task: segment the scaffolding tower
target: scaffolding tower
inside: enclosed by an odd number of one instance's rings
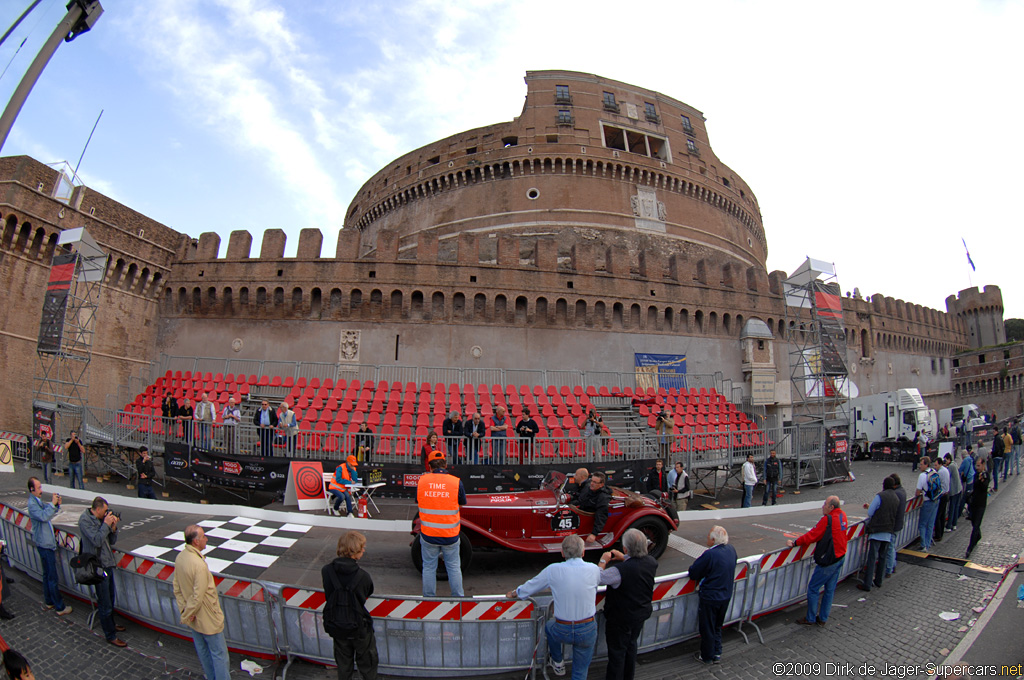
[[[800,447],[824,452],[825,467],[820,470],[809,468],[800,473],[819,482],[842,477],[848,472],[848,464],[846,439],[850,425],[843,405],[849,396],[850,387],[846,357],[846,339],[844,326],[841,293],[833,264],[808,257],[784,283],[786,306],[786,326],[790,348],[790,373],[793,415],[792,422],[800,428]]]
[[[45,408],[58,412],[69,412],[84,415],[88,400],[88,371],[91,359],[99,297],[108,257],[83,227],[61,232],[53,257],[42,314],[37,350],[38,364],[35,383],[34,408]]]

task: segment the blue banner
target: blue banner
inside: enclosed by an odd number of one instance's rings
[[[635,353],[635,359],[637,388],[649,388],[682,389],[686,387],[686,356],[670,354]]]

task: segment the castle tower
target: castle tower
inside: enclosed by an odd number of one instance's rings
[[[977,287],[961,290],[957,296],[949,296],[946,300],[947,311],[957,317],[965,325],[971,349],[1001,344],[1006,341],[1003,317],[1003,304],[1000,289],[994,285],[988,285],[981,293]]]

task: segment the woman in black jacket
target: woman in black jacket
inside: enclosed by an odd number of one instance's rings
[[[372,618],[365,607],[365,602],[374,593],[374,585],[369,573],[359,567],[357,562],[365,553],[366,537],[358,531],[349,531],[338,539],[337,558],[322,568],[322,580],[327,603],[331,603],[331,594],[340,587],[350,589],[358,607],[362,625],[355,630],[347,633],[336,631],[332,634],[334,654],[339,677],[351,677],[355,666],[365,680],[376,680],[379,661]],[[331,614],[325,604],[324,613],[324,626],[326,631],[331,622]]]

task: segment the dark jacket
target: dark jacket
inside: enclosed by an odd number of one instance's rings
[[[894,533],[900,504],[899,497],[894,489],[885,489],[878,494],[880,505],[868,520],[865,530],[867,534],[884,533]]]
[[[988,488],[991,478],[990,474],[987,469],[985,472],[976,472],[972,493],[969,504],[972,513],[987,506]]]
[[[335,589],[329,574],[333,570],[341,586],[345,586],[351,583],[356,599],[362,607],[367,628],[372,628],[372,618],[365,607],[365,602],[374,593],[374,585],[368,572],[360,568],[354,559],[346,557],[339,557],[323,567],[321,572],[325,597],[328,598]]]
[[[80,517],[78,524],[81,542],[81,553],[86,554],[93,554],[98,556],[101,566],[105,568],[113,568],[116,563],[112,548],[117,539],[117,532],[111,532],[110,526],[103,521],[95,517],[90,510],[86,509]]]
[[[610,587],[606,590],[605,611],[606,617],[613,617],[617,620],[644,621],[652,615],[652,603],[655,577],[658,564],[656,559],[649,555],[637,558],[631,558],[612,564],[608,568],[618,569],[621,577],[621,584],[615,588]]]
[[[1001,434],[997,433],[993,441],[991,452],[992,457],[1004,457],[1005,446]]]
[[[896,520],[894,528],[894,532],[898,532],[903,529],[907,504],[907,498],[905,489],[901,486],[894,488],[894,492],[898,495],[899,503]]]
[[[765,460],[764,469],[765,480],[776,482],[779,480],[781,472],[781,466],[777,457],[773,458],[770,456]]]
[[[664,468],[659,472],[656,468],[651,468],[645,482],[646,489],[648,493],[664,492],[668,492],[668,476],[667,472]]]
[[[467,440],[480,442],[486,437],[486,426],[482,417],[478,423],[474,423],[470,417],[464,420],[464,428],[463,433]],[[477,434],[480,436],[474,439],[473,434]]]
[[[539,433],[539,426],[533,418],[524,417],[520,419],[515,428],[516,433],[518,437],[533,438]]]
[[[611,493],[610,489],[606,485],[595,491],[587,484],[580,491],[578,505],[579,509],[588,512],[592,512],[594,516],[593,528],[591,533],[596,536],[601,532],[608,518]]]
[[[138,483],[151,485],[156,474],[154,465],[151,458],[144,461],[141,455],[136,462],[136,466],[139,477]],[[146,477],[143,479],[142,475]]]
[[[442,424],[442,436],[446,438],[457,437],[461,437],[464,433],[462,420],[455,421],[450,418],[445,418]]]
[[[689,569],[689,577],[699,583],[699,597],[704,600],[720,602],[730,600],[732,596],[737,558],[737,553],[731,545],[721,544],[710,547],[701,554]]]
[[[270,426],[276,428],[279,422],[277,414],[275,409],[272,408],[268,409]],[[261,423],[261,419],[262,407],[254,413],[253,420],[253,424],[258,427]]]
[[[173,398],[163,400],[161,403],[161,409],[162,417],[167,418],[176,418],[178,415],[178,407],[177,400]]]

